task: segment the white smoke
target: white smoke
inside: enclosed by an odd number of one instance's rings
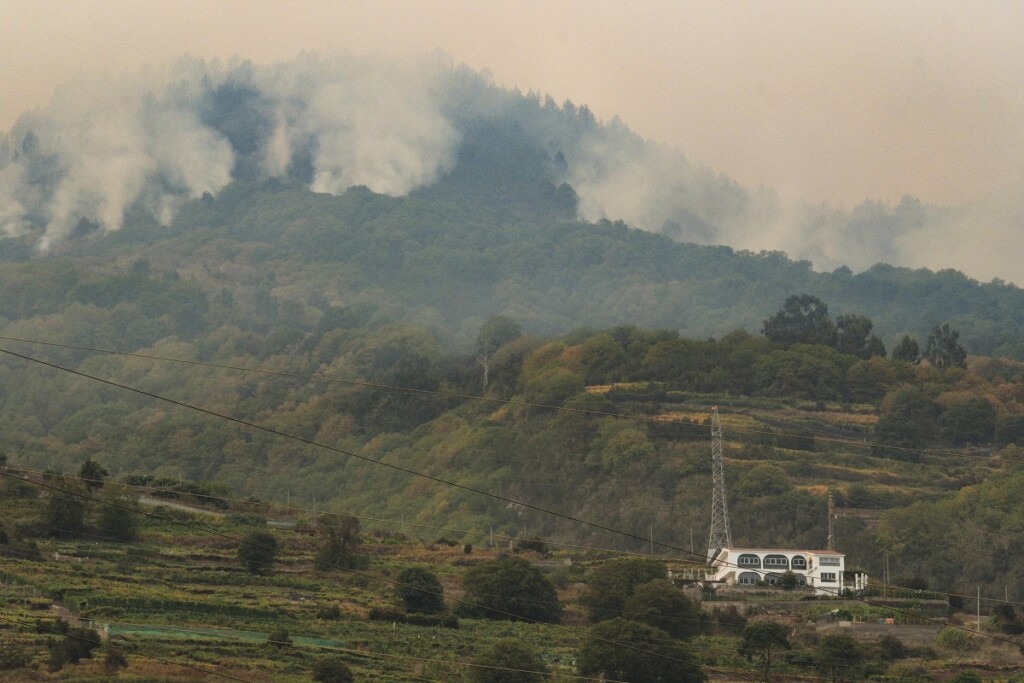
[[[494,87],[489,75],[473,72],[437,56],[413,62],[303,55],[289,62],[263,66],[183,60],[164,72],[148,72],[129,78],[86,79],[59,89],[46,109],[24,115],[8,135],[0,138],[0,237],[34,237],[43,252],[64,239],[85,219],[105,231],[119,230],[130,207],[144,208],[163,224],[170,223],[183,201],[220,190],[235,178],[303,177],[313,191],[337,194],[356,184],[395,197],[434,183],[455,166],[461,136],[480,120],[505,122],[550,156],[555,182],[567,181],[577,193],[580,218],[619,220],[681,240],[759,251],[782,251],[827,270],[844,265],[860,271],[876,263],[961,269],[976,277],[1000,277],[1024,283],[1024,264],[1016,256],[1017,237],[1024,228],[1024,201],[1016,194],[957,209],[930,208],[909,197],[894,207],[868,201],[848,211],[782,200],[769,189],[746,190],[722,175],[688,161],[682,153],[639,138],[616,120],[603,125],[585,108]]]
[[[215,89],[228,83],[254,91],[277,109],[273,129],[259,149],[260,167],[267,178],[286,174],[298,147],[312,149],[313,191],[339,193],[354,185],[364,185],[376,192],[398,196],[435,181],[453,164],[459,135],[441,114],[440,96],[435,89],[440,61],[416,65],[304,56],[290,63],[258,68],[246,63],[229,65],[183,60],[164,74],[147,73],[131,78],[82,80],[58,90],[46,110],[23,116],[0,146],[0,235],[21,236],[37,226],[39,250],[45,251],[66,238],[83,219],[96,224],[103,231],[119,230],[129,207],[140,206],[166,225],[184,201],[218,191],[230,182],[239,155],[225,135],[202,119]]]

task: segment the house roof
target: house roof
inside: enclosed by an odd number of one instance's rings
[[[832,556],[845,557],[845,553],[835,551],[825,550],[795,549],[771,548],[750,548],[730,547],[720,549],[716,553],[716,557],[719,552],[726,551],[732,553],[791,553],[810,554],[820,556]]]

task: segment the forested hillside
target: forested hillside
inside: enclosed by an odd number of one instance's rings
[[[1019,473],[1024,336],[1024,293],[1012,284],[980,283],[953,271],[932,272],[878,265],[858,274],[844,267],[826,274],[776,251],[755,253],[704,244],[745,194],[728,180],[690,166],[681,186],[693,211],[677,210],[660,235],[608,220],[586,221],[587,204],[632,168],[619,162],[597,182],[579,165],[601,139],[644,143],[615,125],[601,126],[586,109],[526,98],[455,77],[450,154],[431,177],[395,188],[327,183],[309,140],[277,175],[261,173],[259,155],[272,135],[271,108],[258,89],[224,85],[203,101],[203,119],[236,150],[219,186],[190,199],[168,188],[174,210],[156,214],[144,195],[127,204],[116,228],[85,210],[57,233],[42,200],[25,210],[24,224],[0,241],[0,347],[305,439],[297,442],[8,355],[0,361],[0,447],[16,465],[71,471],[92,457],[117,476],[196,481],[278,501],[293,498],[359,514],[620,545],[624,542],[507,502],[519,500],[685,546],[692,533],[699,553],[706,529],[709,456],[706,420],[710,404],[723,407],[738,542],[821,546],[825,536],[825,491],[835,490],[843,507],[873,510],[841,521],[842,541],[853,562],[876,574],[887,552],[898,573],[946,586],[1024,580],[1006,553],[977,550],[1020,545]],[[68,177],[27,118],[16,148],[5,148],[38,193],[58,195]],[[825,326],[789,337],[769,322],[790,303]],[[451,480],[463,489],[432,483],[346,453]],[[953,456],[927,455],[928,448],[957,449]],[[468,487],[499,494],[505,502],[473,494]],[[931,355],[945,343],[954,353]]]

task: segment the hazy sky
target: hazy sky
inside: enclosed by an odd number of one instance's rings
[[[291,59],[301,51],[399,55],[440,50],[475,69],[489,69],[497,83],[588,104],[600,120],[618,116],[640,134],[678,147],[690,157],[749,186],[770,185],[789,197],[851,205],[868,198],[894,202],[907,193],[941,205],[957,204],[1024,185],[1024,2],[795,2],[610,2],[389,1],[168,0],[0,0],[0,129],[9,129],[21,111],[45,105],[54,87],[83,73],[136,71],[148,64],[164,66],[184,54],[205,59],[243,57],[261,63]]]

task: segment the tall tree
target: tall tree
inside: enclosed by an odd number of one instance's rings
[[[960,368],[966,368],[966,350],[958,343],[959,331],[950,327],[947,322],[940,326],[935,326],[929,335],[924,352],[924,356],[934,367],[942,369],[955,367]]]
[[[592,569],[587,578],[587,588],[580,601],[587,609],[590,619],[595,622],[607,620],[621,615],[627,600],[633,595],[637,587],[655,580],[667,578],[667,572],[664,564],[653,559],[637,558],[622,558],[605,562]]]
[[[79,471],[79,477],[84,480],[85,485],[88,489],[93,490],[101,488],[104,484],[104,480],[109,474],[106,468],[98,462],[89,457],[83,463]]]
[[[518,338],[523,334],[520,324],[508,317],[499,315],[491,317],[480,328],[476,342],[476,354],[483,371],[482,384],[485,391],[488,385],[491,358],[496,351],[506,344]]]
[[[61,492],[54,492],[50,497],[43,519],[44,533],[50,537],[64,538],[75,537],[82,533],[85,527],[85,506],[81,499],[69,493]]]
[[[846,314],[836,317],[836,349],[842,353],[853,355],[866,359],[875,356],[886,356],[886,351],[883,343],[876,335],[872,334],[873,322],[865,316],[856,314]]]
[[[742,639],[738,647],[738,652],[746,657],[749,661],[756,657],[760,662],[764,681],[769,682],[773,650],[778,648],[791,649],[785,629],[779,624],[771,621],[757,621],[746,625],[742,634]]]
[[[366,565],[366,560],[359,553],[359,547],[361,543],[359,519],[349,515],[325,516],[318,521],[326,536],[316,556],[316,561],[321,569],[328,570],[338,568],[353,569]]]
[[[916,340],[905,334],[894,349],[891,356],[893,360],[916,364],[920,363],[921,357],[920,349]]]
[[[797,343],[833,345],[837,328],[829,316],[827,305],[818,298],[808,294],[790,295],[784,302],[782,309],[763,323],[763,333],[771,342],[787,347]]]

